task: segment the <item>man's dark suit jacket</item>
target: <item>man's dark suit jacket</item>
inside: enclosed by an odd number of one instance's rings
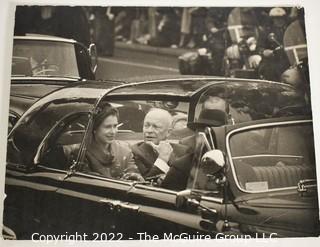
[[[193,153],[191,152],[189,147],[179,144],[171,144],[173,151],[168,162],[170,168],[163,181],[161,186],[169,189],[180,190],[185,188],[190,171],[191,170]],[[157,152],[148,144],[142,142],[132,146],[132,151],[135,163],[143,177],[146,178],[158,175],[163,173],[158,167],[154,166],[154,163],[158,157]]]

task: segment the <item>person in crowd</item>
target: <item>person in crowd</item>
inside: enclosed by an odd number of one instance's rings
[[[188,45],[186,45],[190,48],[201,47],[203,43],[203,36],[206,32],[206,25],[205,21],[207,14],[207,8],[203,7],[197,8],[199,7],[196,7],[191,9],[191,20],[192,18],[191,25],[191,29],[192,37]]]
[[[16,22],[17,20],[16,26],[19,26],[21,22],[26,22],[23,13],[24,13],[31,18],[27,19],[31,21],[29,25],[22,25],[25,27],[23,31],[18,28],[14,29],[18,34],[35,33],[40,34],[57,36],[61,37],[74,39],[82,43],[88,47],[90,43],[90,37],[89,24],[87,20],[86,15],[82,7],[78,6],[73,7],[63,6],[40,6],[29,8],[25,8],[24,6],[16,8],[22,11],[18,11],[19,15],[17,17]],[[29,15],[31,10],[32,18]]]
[[[150,39],[150,35],[148,33],[148,22],[146,9],[142,8],[136,8],[136,15],[134,20],[132,21],[131,26],[130,39],[127,43],[129,44],[134,43],[147,44]]]
[[[92,131],[91,142],[86,151],[84,161],[85,166],[82,170],[86,172],[92,172],[110,178],[121,178],[125,175],[127,178],[127,174],[132,173],[136,174],[136,177],[139,178],[139,173],[137,168],[134,163],[131,150],[127,143],[115,140],[118,129],[118,120],[119,114],[116,108],[106,105],[94,118]],[[65,146],[64,150],[66,157],[70,157],[74,153],[79,153],[73,151],[80,147],[72,145],[70,146]]]
[[[265,28],[265,31],[261,32],[259,44],[261,48],[261,54],[263,59],[260,64],[259,73],[263,79],[271,80],[276,81],[280,81],[281,75],[290,65],[287,57],[283,49],[283,38],[287,25],[287,16],[286,11],[282,8],[277,7],[271,9],[269,13],[269,17],[271,18],[272,22],[271,26]]]
[[[302,68],[299,68],[299,65],[295,67],[291,67],[284,71],[281,76],[281,82],[289,84],[294,87],[301,97],[302,96],[310,105],[310,90],[309,85],[310,85],[306,79],[302,70]]]
[[[282,73],[281,78],[281,82],[289,84],[293,86],[298,89],[304,88],[303,87],[304,83],[303,78],[301,75],[299,70],[297,69],[299,68],[290,68],[288,69]]]
[[[157,26],[157,34],[155,38],[150,40],[149,44],[153,46],[168,47],[177,47],[179,40],[179,29],[180,29],[175,11],[171,8],[162,8],[164,9],[159,9],[159,10],[161,14],[161,18]]]
[[[206,21],[206,30],[207,28],[206,34],[203,35],[203,42],[202,47],[206,48],[208,52],[209,52],[211,56],[210,63],[209,68],[210,66],[210,75],[221,76],[224,74],[222,64],[223,66],[223,60],[225,53],[225,31],[223,28],[221,29],[216,25],[214,19],[212,18],[207,18]]]
[[[204,100],[202,106],[202,111],[200,115],[205,113],[205,111],[216,110],[220,111],[227,115],[226,122],[224,123],[229,123],[231,124],[244,122],[251,121],[252,119],[245,106],[239,107],[231,106],[222,96],[218,95],[208,95],[202,100]]]
[[[191,15],[193,8],[188,7],[184,7],[182,11],[181,24],[180,34],[180,38],[179,47],[185,47],[188,43],[191,37],[191,29],[192,15]]]
[[[248,66],[246,67],[253,69],[257,69],[262,59],[261,55],[258,54],[259,47],[258,49],[257,44],[257,39],[256,38],[251,36],[246,41],[247,48],[246,52],[247,62]]]
[[[194,126],[189,126],[197,131],[194,132],[200,131],[204,131],[206,126],[216,126],[214,127],[222,126],[226,124],[231,124],[249,121],[252,120],[251,116],[244,109],[232,107],[224,98],[223,94],[223,90],[218,90],[213,93],[209,93],[201,97],[199,104],[201,105],[199,115],[196,120]],[[191,135],[182,139],[179,143],[183,145],[187,146],[191,148],[195,146],[196,142],[195,135]]]

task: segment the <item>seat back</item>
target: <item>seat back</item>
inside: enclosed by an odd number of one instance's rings
[[[267,181],[269,189],[276,188],[282,188],[287,187],[296,186],[300,180],[310,178],[315,178],[315,170],[311,167],[303,165],[289,165],[287,166],[259,166],[253,167],[256,177],[256,181]]]

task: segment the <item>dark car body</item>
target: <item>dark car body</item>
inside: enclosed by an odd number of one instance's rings
[[[9,127],[12,127],[20,117],[24,111],[40,98],[49,93],[68,84],[84,80],[91,80],[95,79],[94,53],[95,44],[91,44],[88,49],[82,44],[74,40],[59,37],[33,34],[24,36],[15,36],[13,42],[13,52],[11,78]]]
[[[94,72],[92,69],[90,50],[80,43],[74,40],[51,36],[38,35],[34,34],[35,35],[15,36],[13,42],[12,73],[12,77],[17,80],[25,78],[27,79],[33,78],[35,79],[39,77],[46,78],[67,78],[71,80],[87,80],[94,79]]]
[[[310,115],[301,115],[309,107],[291,86],[275,82],[218,78],[184,78],[177,79],[162,79],[125,85],[109,84],[98,82],[84,82],[60,89],[39,100],[28,109],[9,134],[7,155],[4,220],[4,224],[15,232],[18,239],[37,239],[42,234],[88,234],[87,239],[103,240],[144,239],[218,238],[225,235],[260,237],[266,236],[279,237],[319,236],[318,200],[315,184],[315,168],[312,123]],[[159,183],[152,181],[141,182],[107,177],[82,171],[81,166],[92,129],[92,118],[105,101],[119,109],[122,126],[119,130],[117,139],[133,144],[142,141],[142,122],[147,111],[154,107],[166,109],[174,116],[185,115],[187,126],[193,129],[177,127],[168,139],[172,142],[187,142],[195,138],[197,145],[191,144],[193,156],[188,182],[184,189],[164,188]],[[238,110],[228,110],[228,119],[222,124],[216,124],[211,114],[204,123],[200,113],[204,103],[203,99],[213,92],[217,92],[228,101],[230,107]],[[213,173],[203,162],[203,158],[210,150],[223,152],[224,168],[217,173]],[[63,145],[80,144],[80,150],[71,163],[62,158],[56,144]]]

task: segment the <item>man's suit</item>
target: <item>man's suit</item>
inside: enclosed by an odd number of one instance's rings
[[[173,150],[169,159],[168,164],[170,168],[165,177],[162,183],[162,187],[177,190],[184,189],[186,185],[189,173],[191,169],[193,155],[190,152],[190,148],[184,145],[178,144],[171,144]],[[164,173],[158,167],[154,165],[154,164],[158,157],[158,153],[148,144],[142,142],[132,146],[132,151],[135,163],[143,177],[146,178],[158,175]]]

